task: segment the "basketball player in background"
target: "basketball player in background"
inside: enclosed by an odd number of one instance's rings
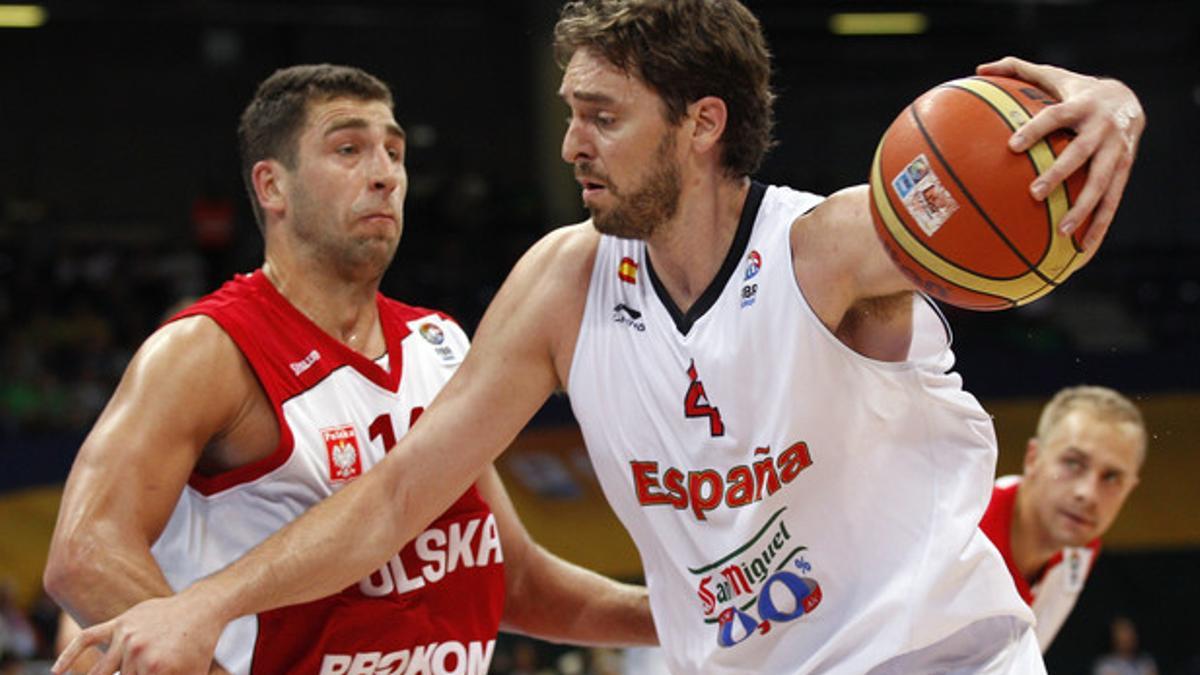
[[[559,93],[571,112],[561,151],[578,179],[591,220],[552,231],[524,255],[492,302],[465,363],[417,425],[377,467],[226,569],[169,598],[145,602],[116,621],[86,631],[75,647],[98,641],[113,646],[101,672],[155,662],[159,672],[185,672],[206,660],[221,625],[244,614],[317,597],[372,569],[449,502],[440,493],[468,487],[556,389],[567,390],[604,492],[640,550],[658,631],[673,673],[1044,672],[1028,608],[1014,591],[1001,558],[978,529],[994,474],[996,448],[991,419],[960,386],[942,323],[887,256],[872,228],[865,185],[824,198],[750,179],[771,143],[770,61],[761,27],[747,8],[732,0],[591,0],[566,4],[555,29],[555,51],[565,69]],[[1088,161],[1088,183],[1065,220],[1069,228],[1094,217],[1089,246],[1096,246],[1116,211],[1144,123],[1137,97],[1122,84],[1010,58],[981,67],[979,72],[1025,78],[1063,100],[1035,116],[1011,141],[1018,152],[1056,128],[1075,128],[1077,137],[1033,191],[1040,197]]]
[[[1134,403],[1114,390],[1096,386],[1078,386],[1060,390],[1042,409],[1035,436],[1027,441],[1023,475],[999,477],[980,527],[1002,553],[1017,589],[1037,617],[1036,634],[1043,653],[1047,649],[1074,606],[1099,552],[1102,536],[1113,523],[1125,501],[1138,482],[1138,474],[1146,456],[1147,434],[1141,413]]]
[[[146,598],[167,595],[228,564],[293,518],[368,472],[421,415],[467,353],[467,335],[447,316],[385,298],[377,290],[401,237],[406,189],[405,134],[394,119],[392,92],[378,79],[357,69],[320,64],[279,70],[260,85],[239,126],[244,176],[265,241],[265,263],[178,313],[144,343],[81,449],[66,485],[44,581],[52,596],[84,625],[108,619]],[[337,672],[374,667],[486,672],[499,626],[549,639],[597,644],[648,644],[656,641],[644,588],[615,583],[552,556],[528,539],[494,470],[488,467],[472,481],[453,486],[435,521],[404,538],[371,569],[307,603],[238,619],[223,633],[216,661],[233,673]],[[406,514],[379,514],[371,518],[407,520]]]

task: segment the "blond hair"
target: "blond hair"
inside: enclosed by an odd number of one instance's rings
[[[1062,389],[1046,404],[1041,413],[1037,428],[1037,438],[1040,443],[1045,443],[1052,430],[1070,413],[1076,410],[1088,410],[1096,419],[1114,424],[1130,424],[1138,430],[1141,437],[1141,459],[1144,459],[1146,447],[1147,433],[1143,416],[1140,410],[1132,401],[1115,390],[1103,386],[1081,385]]]

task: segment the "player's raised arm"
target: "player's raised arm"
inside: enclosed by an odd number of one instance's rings
[[[409,433],[373,469],[284,528],[235,563],[174,596],[142,603],[117,619],[84,631],[54,666],[61,673],[79,649],[98,642],[110,645],[108,655],[97,672],[106,673],[154,664],[155,672],[190,672],[210,658],[222,626],[239,616],[318,598],[337,591],[365,576],[421,531],[475,481],[492,460],[502,452],[560,382],[556,358],[565,329],[577,330],[595,238],[586,228],[576,227],[553,232],[525,254],[496,296],[480,326],[471,351],[460,368]]]

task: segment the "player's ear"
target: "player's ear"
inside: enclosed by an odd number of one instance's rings
[[[284,185],[287,176],[281,164],[275,160],[267,159],[255,163],[251,171],[251,177],[255,192],[255,197],[264,213],[270,213],[278,217],[286,210],[286,201],[284,189]]]
[[[1038,450],[1038,442],[1036,437],[1035,437],[1028,440],[1023,462],[1023,469],[1025,473],[1029,473],[1036,461]]]
[[[709,151],[720,142],[727,122],[728,111],[725,103],[721,98],[714,96],[705,96],[688,105],[688,116],[694,124],[691,140],[696,150],[702,152]]]

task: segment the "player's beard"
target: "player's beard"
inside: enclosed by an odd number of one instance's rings
[[[666,222],[675,216],[680,201],[681,187],[680,169],[673,157],[675,146],[674,134],[669,129],[660,141],[655,153],[654,165],[641,185],[626,197],[610,182],[607,189],[615,199],[616,205],[607,209],[591,208],[594,227],[603,234],[632,239],[648,239]]]

